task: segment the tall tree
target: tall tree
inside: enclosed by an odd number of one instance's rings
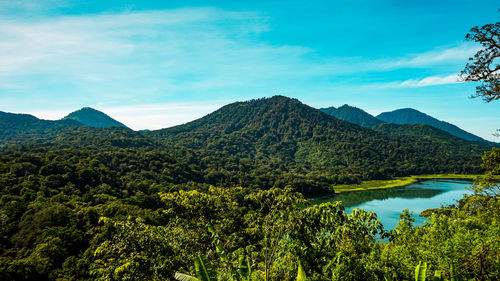
[[[469,62],[461,73],[462,79],[465,81],[475,81],[480,83],[476,88],[476,95],[473,97],[483,97],[486,102],[489,102],[500,99],[500,66],[499,62],[500,56],[500,21],[493,24],[487,24],[481,27],[474,26],[466,36],[466,40],[477,42],[481,44],[483,48],[478,51],[473,57],[469,58]]]

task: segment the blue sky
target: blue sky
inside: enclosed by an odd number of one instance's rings
[[[353,105],[375,114],[399,108],[411,107],[451,123],[487,139],[499,141],[490,134],[500,127],[500,103],[485,103],[480,99],[469,99],[474,92],[474,84],[457,82],[457,75],[478,46],[463,40],[471,26],[497,22],[500,15],[498,1],[357,1],[259,1],[92,1],[34,0],[20,1],[0,0],[0,111],[31,113],[44,119],[57,119],[72,111],[85,106],[97,108],[135,129],[156,129],[183,123],[200,117],[230,102],[280,94],[296,98],[314,107]]]

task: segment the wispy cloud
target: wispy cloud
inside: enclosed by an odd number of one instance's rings
[[[269,29],[266,17],[254,12],[234,12],[211,8],[188,8],[173,10],[47,18],[31,22],[15,20],[0,20],[0,85],[22,85],[40,95],[56,96],[55,92],[62,87],[72,92],[74,99],[83,101],[89,97],[113,100],[120,96],[133,102],[152,100],[161,96],[165,97],[197,93],[202,94],[208,91],[233,91],[237,88],[263,86],[277,80],[295,78],[305,79],[320,72],[323,66],[306,61],[303,56],[313,51],[305,47],[272,45],[257,40],[258,36]],[[25,94],[30,94],[28,89]]]
[[[393,58],[382,61],[374,62],[384,69],[410,68],[413,67],[429,67],[438,64],[455,63],[457,62],[462,63],[466,62],[468,58],[474,55],[478,51],[479,47],[470,43],[463,43],[457,46],[452,46],[444,48],[443,47],[425,52],[416,54],[408,54],[407,56],[400,58]]]
[[[441,76],[431,76],[420,79],[411,79],[404,81],[400,83],[399,84],[400,87],[422,87],[440,85],[447,84],[460,83],[459,76],[455,74],[451,74],[453,75]]]
[[[14,18],[0,19],[0,110],[13,110],[26,111],[27,107],[37,116],[50,119],[57,119],[77,108],[84,106],[95,106],[135,129],[153,129],[166,127],[193,120],[221,106],[224,102],[212,102],[215,96],[226,102],[237,99],[267,96],[274,94],[298,95],[302,93],[346,91],[355,88],[373,89],[410,88],[456,83],[456,75],[435,75],[421,78],[413,73],[406,73],[406,77],[393,81],[379,73],[411,68],[430,68],[465,61],[476,49],[467,44],[440,48],[422,53],[390,58],[337,57],[329,56],[318,57],[316,50],[305,46],[272,44],[261,39],[261,35],[271,30],[266,15],[256,12],[236,12],[207,7],[152,11],[100,14],[77,16],[40,17],[28,21]],[[376,83],[362,79],[365,73],[378,73],[382,80]],[[196,99],[200,104],[191,103],[183,105],[178,102]],[[357,77],[356,83],[350,82],[346,77]],[[451,73],[447,70],[435,73]],[[161,104],[157,108],[151,104]]]
[[[209,102],[178,102],[164,103],[146,104],[126,106],[109,106],[95,105],[93,107],[107,114],[111,117],[123,123],[134,130],[151,129],[151,130],[165,128],[185,123],[204,116],[216,110],[229,102],[225,100],[218,100]],[[69,114],[72,111],[64,110],[36,110],[29,113],[39,118],[49,120],[58,120]]]
[[[307,57],[316,51],[305,46],[273,45],[259,39],[259,35],[270,30],[265,16],[255,12],[235,12],[211,8],[187,8],[183,9],[114,14],[106,14],[44,18],[29,22],[17,20],[0,20],[0,87],[5,89],[20,85],[29,90],[63,87],[72,91],[74,95],[113,97],[120,95],[126,98],[134,98],[140,91],[144,99],[180,94],[224,91],[228,92],[250,87],[255,93],[261,89],[275,90],[284,87],[293,87],[302,82],[306,83],[318,77],[327,77],[323,83],[331,83],[337,76],[412,67],[428,67],[434,64],[460,60],[470,56],[474,49],[468,45],[458,46],[395,58],[369,60],[362,58],[344,58],[326,57],[321,60],[312,60]]]
[[[462,83],[457,74],[450,74],[452,75],[439,76],[441,75],[430,76],[422,78],[416,79],[410,79],[403,81],[395,81],[383,83],[378,83],[367,85],[372,87],[381,89],[386,88],[412,88],[433,86],[458,83]]]

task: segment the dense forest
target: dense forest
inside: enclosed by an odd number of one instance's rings
[[[418,261],[428,262],[431,271],[439,270],[451,277],[450,268],[465,279],[481,275],[484,281],[499,274],[498,207],[498,192],[487,184],[479,185],[474,196],[466,197],[456,206],[446,207],[428,214],[431,223],[415,228],[408,213],[403,213],[398,228],[387,232],[373,213],[359,210],[347,215],[339,202],[311,206],[303,197],[334,193],[336,184],[357,183],[363,180],[424,173],[476,173],[484,171],[492,175],[499,175],[500,151],[484,143],[468,142],[427,126],[382,126],[376,131],[339,120],[292,99],[279,96],[271,98],[231,104],[203,118],[181,126],[153,132],[135,132],[126,128],[91,128],[68,120],[43,122],[24,115],[9,117],[24,120],[11,134],[12,127],[2,127],[3,146],[0,155],[0,280],[173,280],[175,272],[179,278],[199,274],[199,267],[212,268],[210,275],[226,280],[294,280],[300,263],[301,273],[312,280],[409,280]],[[480,168],[481,155],[487,153]]]
[[[176,271],[178,277],[201,274],[200,267],[209,268],[207,275],[224,280],[295,280],[298,267],[311,280],[411,280],[414,275],[414,268],[422,261],[429,265],[428,275],[441,274],[446,277],[480,280],[492,280],[500,274],[499,207],[498,186],[489,181],[491,176],[500,174],[500,148],[485,153],[482,166],[486,173],[474,195],[464,197],[458,204],[426,212],[431,222],[416,228],[409,214],[403,213],[396,230],[386,231],[373,213],[361,210],[346,214],[340,202],[311,205],[290,186],[265,188],[210,186],[200,166],[200,156],[193,151],[179,149],[172,144],[154,151],[155,144],[134,135],[128,137],[125,129],[100,130],[102,140],[92,129],[82,128],[58,136],[58,143],[25,145],[3,151],[0,157],[1,189],[0,212],[0,280],[173,280]],[[92,137],[79,138],[86,133],[93,132]]]
[[[19,153],[27,154],[31,157],[46,158],[47,153],[58,154],[64,161],[56,160],[57,165],[67,165],[71,171],[75,171],[74,165],[85,156],[97,161],[122,181],[126,177],[151,184],[164,185],[197,183],[226,187],[238,186],[265,189],[290,185],[308,197],[332,193],[336,184],[350,184],[372,179],[386,179],[397,176],[446,173],[457,173],[476,174],[481,172],[480,163],[483,152],[491,149],[491,145],[484,142],[469,142],[432,127],[389,125],[370,129],[340,120],[292,99],[280,96],[270,98],[230,104],[202,118],[180,126],[151,132],[136,132],[126,128],[92,128],[69,122],[74,120],[49,121],[33,120],[23,115],[10,116],[6,123],[14,124],[15,117],[22,117],[17,127],[0,125],[0,137],[3,141],[3,154],[7,161],[22,161],[36,166],[35,170],[50,163],[37,160],[27,161],[17,159]],[[116,188],[122,188],[130,183],[117,181]],[[129,154],[136,158],[133,165],[128,165]],[[78,185],[71,178],[62,184],[69,182]]]

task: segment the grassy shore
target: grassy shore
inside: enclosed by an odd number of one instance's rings
[[[377,189],[381,189],[399,187],[406,186],[417,182],[424,179],[452,179],[473,180],[480,175],[451,174],[435,174],[431,175],[422,175],[396,178],[392,180],[375,180],[365,181],[360,184],[350,185],[338,185],[333,187],[336,193],[355,191]]]

